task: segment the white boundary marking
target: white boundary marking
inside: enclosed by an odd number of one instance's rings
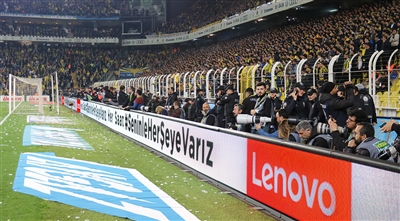
[[[16,109],[12,110],[12,112],[7,115],[0,123],[1,126],[7,119],[19,106],[22,102],[21,102],[14,108]]]

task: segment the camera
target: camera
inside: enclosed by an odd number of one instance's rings
[[[382,151],[378,154],[378,159],[384,160],[388,160],[390,157],[395,158],[400,152],[400,136],[397,136],[390,147]]]
[[[149,112],[150,108],[149,106],[141,106],[140,109],[142,111]]]
[[[319,122],[320,123],[317,123],[315,127],[316,127],[316,130],[317,134],[329,134],[331,133],[330,126],[328,124]],[[338,126],[338,131],[340,134],[344,134],[347,130],[347,128],[345,128]]]
[[[274,122],[274,119],[269,117],[254,116],[245,114],[238,114],[236,118],[238,124],[250,124],[267,123]]]

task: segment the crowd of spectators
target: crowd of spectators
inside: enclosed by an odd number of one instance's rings
[[[140,110],[196,122],[207,125],[236,130],[276,139],[305,144],[318,148],[322,148],[394,162],[400,162],[398,154],[400,150],[400,140],[396,141],[390,145],[386,142],[375,137],[375,130],[373,126],[377,124],[376,110],[372,98],[362,84],[354,85],[350,80],[338,85],[332,82],[326,82],[316,89],[307,89],[303,83],[297,82],[283,102],[278,95],[278,91],[263,82],[258,83],[255,88],[246,88],[245,99],[240,103],[238,93],[233,85],[220,86],[217,90],[217,95],[214,102],[206,102],[204,95],[204,91],[200,89],[195,99],[188,98],[181,100],[173,87],[168,88],[168,97],[160,97],[140,88],[136,89],[132,86],[120,86],[119,91],[112,87],[86,88],[73,91],[69,91],[68,95],[88,101],[102,102],[128,111],[133,110]],[[400,130],[396,121],[391,121],[381,127],[383,132],[396,131],[400,136]],[[389,151],[391,145],[394,149]]]
[[[74,87],[74,84],[83,87],[88,86],[102,79],[105,73],[116,68],[117,61],[120,55],[119,50],[94,49],[82,48],[78,47],[74,48],[54,47],[48,47],[46,44],[42,45],[23,46],[19,44],[0,44],[0,69],[2,89],[6,89],[8,84],[7,80],[10,73],[16,76],[33,78],[40,77],[44,79],[44,89],[51,88],[50,75],[58,72],[59,87],[62,88]],[[71,77],[76,74],[76,83]]]
[[[96,66],[96,75],[89,75],[81,66],[80,79],[80,85],[86,85],[95,80],[102,79],[103,66],[106,66],[105,70],[112,66],[116,68],[123,67],[139,68],[148,67],[149,71],[141,76],[146,76],[160,74],[169,74],[212,69],[220,69],[261,64],[256,73],[259,79],[261,70],[265,68],[266,76],[271,70],[272,64],[277,61],[283,62],[277,69],[277,85],[272,85],[278,89],[282,88],[282,74],[284,65],[291,61],[287,73],[293,74],[297,67],[299,60],[303,58],[308,58],[308,62],[303,66],[302,74],[302,81],[309,88],[312,81],[311,70],[316,60],[321,59],[316,67],[317,77],[316,81],[326,80],[326,76],[328,63],[334,55],[342,54],[334,69],[338,83],[344,82],[347,78],[349,60],[354,54],[358,54],[357,58],[353,60],[352,73],[357,79],[357,84],[367,80],[367,71],[369,58],[373,52],[382,49],[387,52],[383,55],[378,68],[385,68],[389,56],[389,52],[399,47],[397,30],[400,19],[400,8],[396,7],[399,1],[394,1],[383,1],[366,4],[362,6],[332,14],[328,16],[308,21],[301,21],[295,24],[284,25],[261,32],[240,37],[225,41],[214,43],[208,46],[192,47],[180,47],[161,49],[131,50],[126,54],[113,52],[111,56],[103,56],[100,60],[110,59],[113,65],[103,65]],[[91,59],[103,55],[108,55],[109,49],[81,48],[85,55],[83,60],[73,59],[82,66],[90,66]],[[46,50],[39,50],[34,53],[42,52],[41,56],[46,58]],[[377,79],[385,79],[384,73],[380,73]],[[399,60],[397,55],[394,60],[398,67]],[[379,85],[385,86],[386,81],[381,81]],[[85,32],[85,29],[79,29],[75,32]],[[295,84],[295,77],[290,78]],[[95,73],[94,69],[89,73]],[[94,59],[98,62],[99,58]]]
[[[64,1],[48,0],[37,0],[33,1],[25,0],[2,0],[0,3],[0,12],[27,14],[49,15],[70,16],[97,17],[117,17],[127,12],[128,6],[128,0],[113,1],[105,0],[93,0],[89,1],[69,0]]]
[[[114,27],[100,27],[96,28],[84,25],[71,25],[64,29],[62,25],[56,24],[25,24],[17,23],[14,25],[10,25],[2,21],[1,26],[0,35],[21,36],[47,37],[68,37],[67,33],[71,33],[70,37],[93,38],[118,38],[121,34],[121,27],[118,26]]]
[[[338,80],[342,82],[347,78],[348,68],[350,59],[353,55],[358,54],[352,65],[353,76],[361,82],[367,79],[365,73],[368,68],[368,62],[371,55],[374,51],[381,50],[387,51],[382,55],[382,65],[378,65],[378,68],[385,68],[391,51],[399,47],[397,29],[400,25],[400,10],[397,0],[375,2],[351,9],[342,11],[328,16],[308,21],[301,21],[294,24],[284,25],[261,32],[226,41],[218,42],[205,47],[193,48],[178,48],[153,52],[153,57],[149,57],[150,62],[150,74],[161,74],[180,73],[190,71],[227,68],[259,64],[261,65],[257,73],[260,76],[261,68],[265,67],[267,74],[271,69],[272,65],[276,60],[286,64],[291,61],[288,67],[288,73],[293,73],[296,69],[299,61],[306,57],[308,61],[303,67],[302,72],[308,87],[313,80],[306,77],[311,74],[314,63],[319,57],[320,61],[316,69],[318,76],[316,81],[326,79],[328,63],[335,55],[341,55],[333,70],[338,74]],[[277,73],[282,75],[283,65],[277,68]]]
[[[45,37],[66,37],[66,33],[64,29],[63,29],[61,25],[55,25],[35,24],[30,24],[28,25],[16,25],[15,32],[14,30],[15,35],[22,36],[26,36]]]
[[[201,1],[197,1],[189,10],[186,10],[179,15],[168,22],[163,24],[158,28],[158,32],[165,34],[182,32],[186,32],[203,27],[207,25],[221,20],[232,16],[245,11],[267,3],[272,2],[271,0],[258,0],[236,1],[235,2],[224,0],[205,0]]]
[[[121,27],[117,26],[118,27],[98,27],[96,31],[93,27],[83,26],[71,26],[70,30],[74,37],[89,38],[87,37],[94,38],[118,38],[121,34]]]

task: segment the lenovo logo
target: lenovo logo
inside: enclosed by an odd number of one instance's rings
[[[287,215],[300,220],[347,220],[351,219],[351,163],[344,161],[269,143],[265,142],[248,139],[247,156],[247,195]]]
[[[303,174],[301,175],[294,171],[287,174],[284,168],[276,166],[272,166],[268,163],[264,163],[261,169],[256,167],[256,153],[253,151],[252,182],[253,184],[264,188],[268,191],[272,191],[276,194],[282,194],[282,197],[287,197],[288,192],[290,199],[294,202],[299,202],[304,196],[308,207],[313,209],[316,196],[317,195],[319,209],[327,216],[331,216],[334,212],[336,208],[336,197],[335,192],[332,186],[329,182],[322,181],[322,182],[315,178],[309,183],[307,176]],[[323,196],[324,193],[329,195],[330,202],[329,205],[324,205]]]

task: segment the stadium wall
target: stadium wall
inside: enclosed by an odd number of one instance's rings
[[[201,173],[206,176],[235,190],[289,217],[300,220],[351,220],[400,220],[400,181],[400,168],[397,164],[380,161],[294,143],[276,140],[241,132],[218,128],[145,112],[127,111],[98,103],[77,100],[72,98],[64,98],[64,105],[75,110],[113,130],[130,138]]]

